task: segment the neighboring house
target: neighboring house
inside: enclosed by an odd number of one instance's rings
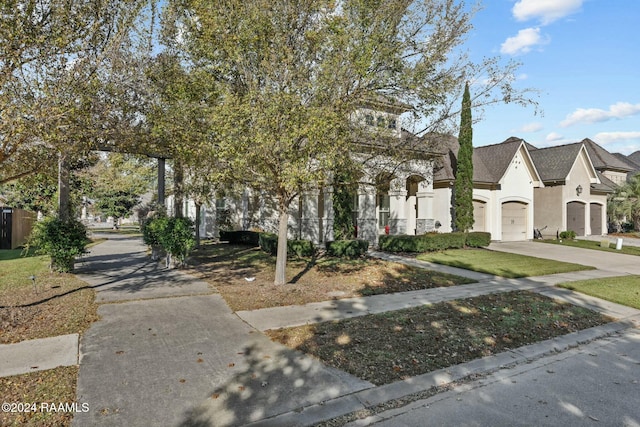
[[[588,150],[594,150],[595,143],[586,140],[576,143],[539,149],[529,145],[530,154],[545,186],[535,190],[534,224],[536,228],[546,228],[543,232],[543,236],[555,236],[560,231],[573,230],[578,236],[593,235],[602,235],[607,233],[606,218],[607,195],[612,191],[611,186],[616,184],[608,176],[617,179],[620,172],[616,166],[607,167],[601,158],[601,147],[596,147],[599,165],[603,172],[597,172]]]
[[[528,151],[526,143],[519,138],[509,138],[502,143],[474,148],[473,157],[473,192],[474,220],[473,231],[491,232],[492,240],[505,241],[524,240],[533,238],[534,209],[534,190],[543,186],[541,178]],[[454,188],[458,143],[456,138],[448,137],[448,152],[440,161],[434,177],[434,188],[436,195],[436,219],[441,225],[438,231],[447,232],[452,230],[453,219],[451,213],[452,199]]]

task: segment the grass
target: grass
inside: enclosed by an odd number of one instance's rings
[[[640,276],[637,275],[633,276],[627,276],[600,279],[594,279],[565,283],[558,286],[610,301],[616,303],[635,308],[640,310]]]
[[[78,367],[72,366],[8,377],[0,378],[0,394],[5,402],[36,403],[36,412],[10,413],[0,411],[0,426],[20,426],[59,427],[70,426],[73,414],[68,412],[50,412],[40,403],[72,403],[76,401],[76,386]]]
[[[289,259],[287,265],[287,276],[289,283],[279,286],[273,284],[275,273],[275,258],[258,249],[244,246],[208,243],[201,248],[193,252],[190,258],[191,272],[206,281],[220,293],[234,311],[247,310],[288,305],[297,305],[326,300],[458,285],[472,282],[472,280],[460,277],[407,266],[397,263],[368,258],[350,260],[322,257],[313,260],[297,259]]]
[[[535,240],[533,241],[545,243],[588,249],[619,253],[631,255],[640,256],[640,247],[632,246],[624,246],[624,239],[621,250],[615,250],[616,243],[611,243],[606,247],[601,247],[601,243],[597,241],[583,240],[562,240],[562,242],[555,239],[546,239],[544,240]],[[608,238],[604,237],[603,239],[608,241]]]
[[[94,302],[95,291],[87,287],[86,283],[69,274],[56,273],[49,270],[49,259],[45,256],[32,256],[22,257],[20,249],[1,251],[0,266],[3,275],[0,285],[0,329],[3,333],[0,337],[0,344],[17,342],[30,339],[42,338],[73,333],[81,333],[87,329],[91,323],[97,319],[97,306]],[[31,278],[35,276],[35,285]]]
[[[439,252],[424,253],[417,256],[417,259],[475,271],[510,278],[515,278],[544,275],[594,269],[594,267],[520,255],[483,249],[458,249]]]
[[[432,305],[338,321],[267,331],[269,337],[285,345],[315,356],[326,364],[345,371],[377,385],[386,384],[547,339],[606,323],[612,320],[587,309],[560,302],[541,295],[523,291],[509,292],[440,303]]]

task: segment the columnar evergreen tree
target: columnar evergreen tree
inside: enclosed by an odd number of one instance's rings
[[[474,220],[473,215],[473,166],[472,157],[473,153],[472,132],[471,100],[468,82],[466,82],[462,103],[460,128],[458,140],[460,145],[458,154],[456,176],[454,191],[455,202],[454,223],[456,231],[468,232],[473,225]]]

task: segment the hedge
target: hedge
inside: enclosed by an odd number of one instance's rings
[[[364,255],[368,252],[369,242],[366,240],[357,239],[359,240],[348,240],[328,241],[325,245],[328,256],[351,258],[356,258]]]
[[[489,245],[491,237],[490,233],[478,232],[465,233],[456,232],[452,233],[432,233],[414,236],[410,235],[381,235],[379,238],[379,249],[391,252],[426,252],[462,248],[466,246],[475,247],[484,247]]]
[[[473,247],[487,247],[491,242],[491,234],[488,232],[468,232],[466,240],[466,246]]]
[[[227,241],[233,244],[244,244],[254,246],[259,246],[259,235],[260,233],[252,231],[230,231],[220,230],[220,241]]]
[[[287,240],[287,249],[288,255],[295,255],[298,257],[312,257],[315,253],[315,248],[312,242],[308,240]],[[271,255],[277,255],[278,235],[271,233],[259,233],[259,247],[265,252]]]

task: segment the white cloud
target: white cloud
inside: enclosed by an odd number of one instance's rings
[[[529,76],[526,73],[523,73],[519,74],[516,78],[516,80],[527,80]]]
[[[501,46],[500,52],[504,54],[515,55],[530,52],[533,46],[547,44],[550,40],[543,38],[540,34],[540,28],[528,28],[519,31],[517,35],[513,37],[509,37]]]
[[[619,102],[610,106],[609,110],[605,110],[594,108],[587,109],[579,108],[575,111],[567,116],[560,124],[561,126],[566,127],[581,123],[593,123],[602,122],[614,119],[618,119],[635,115],[640,114],[640,104],[634,104],[623,102]]]
[[[520,132],[535,132],[539,131],[543,129],[543,125],[541,123],[537,122],[534,122],[526,124],[519,129]]]
[[[550,132],[546,137],[546,141],[549,142],[553,142],[562,140],[564,138],[563,135],[559,134],[555,132]]]
[[[640,139],[640,131],[621,131],[617,132],[601,132],[595,135],[593,140],[604,145],[619,141],[636,140]]]
[[[552,22],[574,13],[578,11],[582,6],[583,0],[519,0],[514,6],[512,10],[513,16],[520,21],[526,21],[532,19],[540,19],[542,25],[546,25]]]

